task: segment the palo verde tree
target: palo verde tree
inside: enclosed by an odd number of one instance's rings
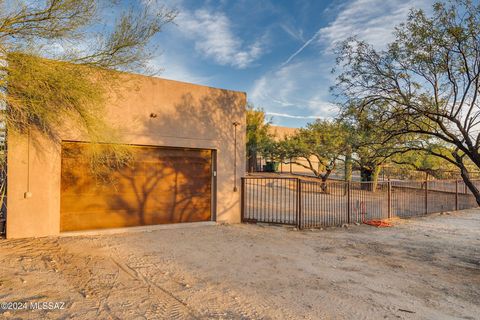
[[[297,133],[287,137],[280,143],[279,149],[282,153],[283,159],[291,159],[291,162],[309,170],[318,178],[325,182],[336,167],[338,161],[341,160],[345,152],[347,144],[347,131],[344,125],[338,121],[328,120],[320,120],[310,123],[304,128],[299,129]]]
[[[103,107],[107,91],[115,88],[110,81],[115,81],[115,74],[106,69],[147,71],[149,60],[157,49],[150,42],[164,25],[175,19],[176,12],[159,5],[155,10],[150,10],[140,1],[129,6],[121,1],[74,0],[6,1],[0,0],[0,80],[3,119],[9,131],[27,135],[33,130],[53,140],[57,138],[56,128],[67,119],[84,132],[92,142],[105,141],[112,141],[112,135],[117,134],[105,123],[103,115]],[[104,16],[114,5],[118,15],[112,18],[112,23],[103,23]],[[104,152],[92,152],[101,163],[106,157]],[[119,156],[122,152],[113,147],[109,152]],[[109,148],[102,147],[98,149],[104,151]]]
[[[339,47],[337,63],[341,69],[335,88],[337,93],[345,98],[346,105],[360,105],[359,110],[366,110],[376,116],[376,125],[382,129],[386,142],[395,137],[409,135],[412,140],[410,145],[413,150],[421,150],[444,159],[458,168],[463,179],[480,205],[480,192],[471,180],[469,171],[465,164],[467,159],[480,168],[480,108],[478,99],[480,86],[480,5],[467,0],[453,0],[446,3],[438,2],[433,5],[433,15],[428,16],[421,10],[412,9],[406,22],[396,28],[394,41],[384,50],[377,50],[367,43],[354,39],[347,40]],[[448,144],[449,154],[437,152],[435,146],[441,143]]]

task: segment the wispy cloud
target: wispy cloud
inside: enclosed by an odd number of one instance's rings
[[[175,20],[177,36],[184,38],[175,40],[178,42],[186,42],[193,43],[195,51],[203,58],[210,59],[220,65],[231,66],[238,69],[243,69],[250,66],[262,56],[265,51],[266,36],[262,35],[249,42],[243,40],[234,30],[233,24],[227,14],[220,9],[221,6],[217,6],[213,11],[207,1],[199,6],[195,11],[182,0],[142,0],[142,2],[150,7],[153,12],[164,5],[178,10],[178,15]]]
[[[180,29],[186,37],[194,41],[196,50],[206,58],[210,58],[221,65],[229,65],[241,69],[249,66],[261,56],[263,52],[262,38],[256,40],[249,44],[245,44],[240,38],[233,33],[230,19],[222,12],[213,12],[206,9],[200,9],[193,12],[185,10],[180,13],[176,21]]]
[[[410,9],[414,7],[429,10],[434,0],[354,0],[340,7],[336,17],[330,24],[319,31],[319,42],[325,46],[327,51],[332,49],[337,43],[352,36],[357,36],[359,39],[364,40],[378,48],[382,48],[394,39],[393,31],[395,26],[404,21]]]
[[[280,67],[276,70],[270,71],[255,81],[249,96],[253,103],[271,113],[279,113],[296,114],[304,116],[311,116],[311,119],[331,117],[335,115],[337,111],[337,107],[329,101],[328,83],[331,81],[331,75],[329,71],[331,67],[329,63],[325,63],[316,59],[303,59]],[[307,117],[300,119],[310,119]],[[288,112],[282,111],[288,109]]]
[[[160,55],[149,61],[148,67],[155,71],[159,70],[158,76],[163,78],[187,82],[208,85],[210,82],[211,78],[207,76],[198,73],[189,68],[184,56],[178,55],[176,56],[169,53],[165,53]]]
[[[404,21],[411,7],[421,8],[428,11],[433,0],[352,0],[337,6],[328,7],[328,14],[334,17],[332,21],[318,30],[294,52],[279,66],[267,72],[256,80],[251,91],[250,98],[255,104],[264,108],[271,115],[293,119],[298,119],[298,123],[306,122],[310,119],[334,117],[338,111],[338,107],[332,103],[328,88],[333,84],[334,78],[330,71],[334,65],[334,58],[331,50],[338,42],[355,35],[360,39],[367,41],[378,48],[382,48],[389,42],[393,40],[393,31],[395,26]],[[307,48],[316,49],[316,54],[311,51],[305,52]],[[282,112],[287,108],[289,112]]]
[[[301,29],[299,30],[294,29],[293,27],[287,24],[281,24],[280,27],[289,35],[294,39],[300,42],[305,42],[304,35],[303,37],[303,32]]]
[[[293,115],[285,113],[269,112],[265,112],[267,115],[280,117],[294,119],[318,119],[321,117],[315,116],[307,116]]]

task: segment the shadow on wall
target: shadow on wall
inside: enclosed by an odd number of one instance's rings
[[[200,99],[189,93],[183,94],[179,100],[174,106],[175,113],[149,119],[144,128],[148,131],[143,134],[168,137],[170,132],[176,132],[176,137],[192,141],[198,140],[199,144],[209,144],[217,146],[220,150],[217,163],[218,181],[223,181],[224,189],[219,188],[218,192],[220,198],[223,192],[232,192],[234,185],[234,157],[235,153],[234,144],[234,122],[238,122],[242,125],[237,128],[236,164],[237,168],[237,181],[244,168],[244,155],[240,152],[243,148],[245,129],[245,100],[243,95],[225,90],[209,89]],[[224,207],[219,207],[216,215],[220,216],[239,204],[240,199],[232,199],[232,202]],[[162,110],[153,110],[161,114]],[[240,188],[238,180],[236,186]]]
[[[211,152],[195,150],[176,150],[157,148],[140,148],[136,150],[133,164],[117,172],[118,180],[123,182],[119,186],[118,191],[115,195],[107,200],[111,210],[125,210],[131,216],[138,217],[138,225],[201,221],[208,221],[211,217]],[[134,200],[122,195],[133,192]]]
[[[211,217],[211,152],[207,150],[175,149],[135,146],[131,147],[134,159],[130,164],[107,172],[109,179],[102,179],[91,173],[90,166],[82,151],[86,145],[82,143],[65,143],[62,161],[61,225],[61,231],[83,230],[183,222],[208,221]]]
[[[224,90],[214,89],[208,89],[207,93],[200,98],[196,98],[190,93],[183,94],[179,100],[174,105],[174,109],[173,113],[163,113],[162,109],[152,111],[161,115],[157,118],[149,118],[145,126],[146,131],[143,134],[156,136],[175,137],[196,140],[207,140],[223,143],[222,148],[228,153],[232,152],[232,160],[233,158],[233,145],[234,133],[233,122],[238,121],[243,123],[244,113],[241,111],[245,108],[240,104],[244,103],[238,94]]]
[[[108,179],[100,179],[92,174],[88,158],[84,157],[86,144],[80,143],[63,143],[61,210],[61,231],[69,231],[181,222],[206,221],[211,220],[212,169],[212,151],[204,149],[165,148],[142,146],[131,146],[133,160],[130,164],[108,172]],[[164,113],[158,109],[159,117],[145,119],[144,130],[140,135],[169,137],[189,140],[189,145],[193,148],[207,145],[220,148],[223,158],[218,164],[218,171],[223,173],[222,179],[233,188],[234,136],[233,121],[244,123],[243,100],[238,94],[221,90],[209,89],[206,95],[196,100],[192,94],[184,94],[175,105],[172,113]],[[237,170],[243,166],[243,155],[239,154],[242,130],[239,130],[237,148]],[[219,215],[237,205],[239,200],[234,200],[220,208]]]

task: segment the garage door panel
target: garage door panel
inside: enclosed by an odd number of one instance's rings
[[[68,215],[62,223],[66,226],[85,226],[85,220],[88,220],[88,227],[81,229],[79,228],[65,229],[61,231],[86,230],[128,227],[144,225],[150,225],[187,222],[198,222],[210,220],[210,215],[202,215],[190,210],[181,213],[178,207],[177,214],[171,216],[169,212],[164,211],[160,212],[150,212],[144,216],[145,222],[141,223],[140,217],[136,214],[132,214],[125,210],[94,212],[79,212],[76,214]],[[194,209],[206,211],[209,210],[209,206],[199,206]]]
[[[82,230],[168,223],[203,221],[211,220],[211,165],[212,154],[210,150],[182,149],[173,149],[135,146],[129,147],[134,159],[132,164],[110,173],[107,180],[95,177],[90,169],[88,158],[88,144],[82,143],[67,142],[62,144],[61,226],[61,231]]]

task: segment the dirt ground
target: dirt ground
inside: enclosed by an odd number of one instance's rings
[[[394,228],[380,229],[367,226],[311,231],[296,231],[289,228],[253,225],[212,226],[110,235],[0,241],[0,301],[4,307],[0,319],[169,319],[173,318],[226,319],[478,319],[480,312],[480,209],[399,221]],[[57,304],[43,309],[7,310],[3,302],[61,302],[66,305]]]

